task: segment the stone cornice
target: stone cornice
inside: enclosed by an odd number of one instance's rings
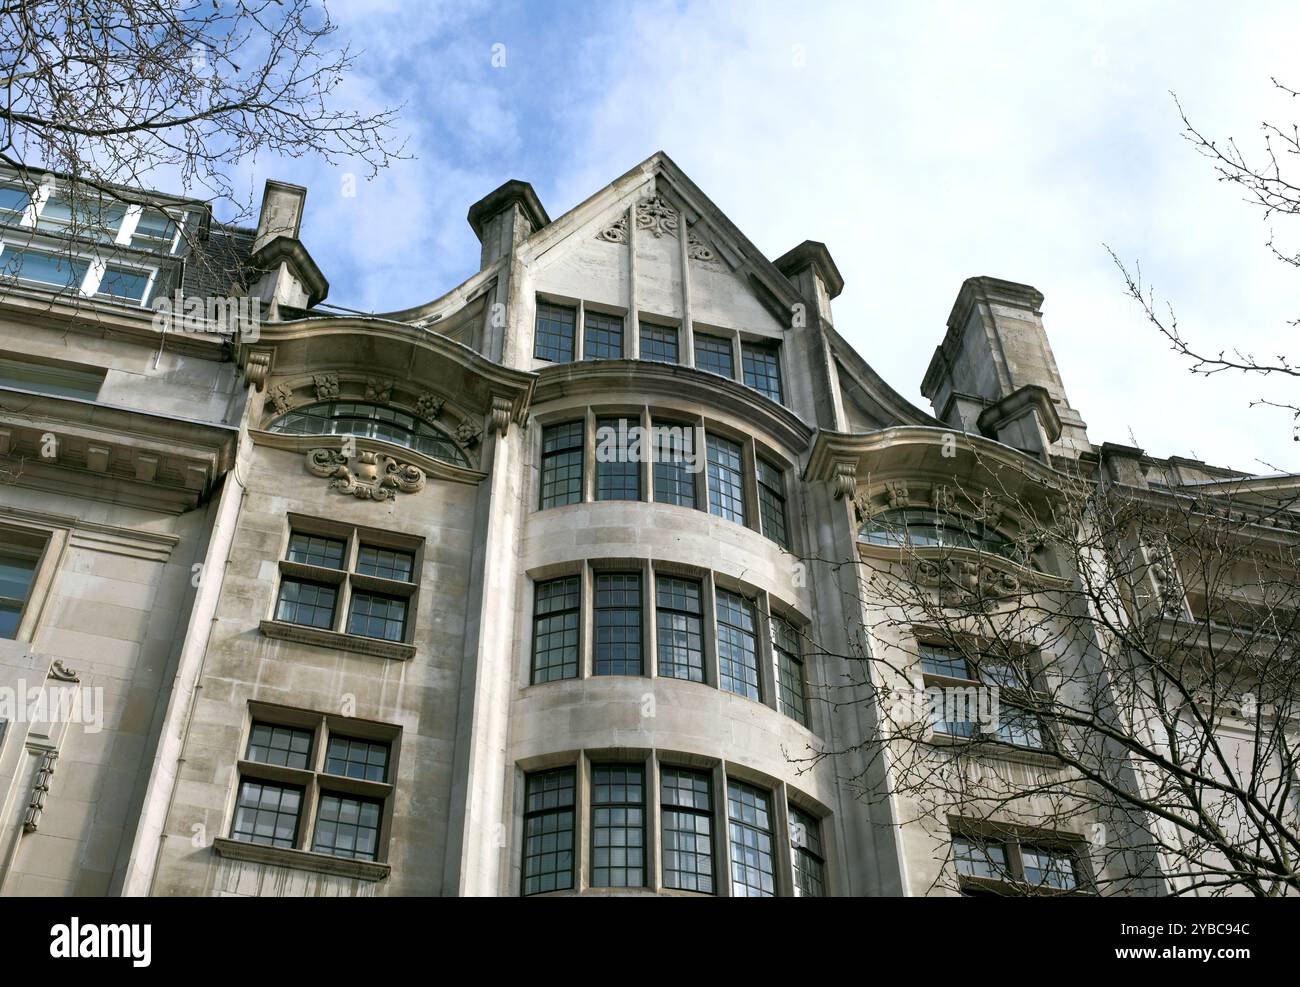
[[[92,499],[111,499],[153,509],[179,512],[193,508],[206,497],[213,484],[234,462],[239,431],[232,426],[201,422],[75,399],[0,388],[0,453],[19,482],[48,488],[77,489]]]
[[[825,244],[819,241],[806,240],[773,262],[775,267],[788,277],[809,265],[814,268],[825,286],[829,297],[833,299],[843,292],[844,281]]]
[[[952,482],[954,477],[968,479],[971,487],[981,487],[1000,494],[1050,497],[1079,488],[1086,481],[1052,469],[1033,457],[993,440],[944,428],[921,426],[900,426],[863,434],[840,433],[822,430],[817,434],[803,479],[836,483],[837,496],[847,494],[849,483],[883,482],[886,478],[898,477]]]
[[[460,396],[462,400],[473,399],[476,410],[485,414],[502,406],[496,399],[504,399],[509,422],[525,422],[536,381],[536,374],[506,367],[487,359],[473,349],[430,329],[376,317],[354,316],[328,316],[265,325],[255,342],[241,342],[238,353],[238,365],[247,371],[255,368],[263,384],[285,362],[284,353],[292,353],[295,368],[323,372],[356,370],[358,353],[376,354],[387,350],[395,367],[408,368],[408,381],[424,382],[414,374],[414,352],[421,351],[462,368],[478,386]],[[358,336],[358,345],[345,356],[320,357],[331,337]],[[382,374],[384,369],[370,365],[368,373]]]
[[[513,204],[518,204],[535,231],[548,225],[551,221],[539,198],[530,183],[512,178],[470,206],[467,215],[467,220],[478,237],[482,240],[484,223]]]
[[[391,874],[391,866],[386,863],[346,858],[310,851],[266,846],[220,837],[213,840],[213,850],[221,857],[264,865],[299,869],[349,878],[371,881],[383,880]]]
[[[978,416],[977,425],[985,435],[993,436],[1004,425],[1018,418],[1031,409],[1036,409],[1049,441],[1054,442],[1060,437],[1062,429],[1060,417],[1046,388],[1039,385],[1025,385],[998,401],[985,407]]]
[[[416,655],[415,645],[367,637],[273,620],[262,620],[259,625],[261,633],[270,638],[354,653],[400,661],[408,661]]]
[[[229,334],[162,331],[154,325],[153,309],[134,307],[62,293],[57,294],[10,284],[0,295],[0,317],[55,330],[61,333],[70,332],[107,339],[121,338],[153,348],[215,361],[226,361]]]
[[[581,361],[547,367],[539,372],[535,400],[538,404],[572,394],[635,393],[646,396],[677,396],[697,404],[706,411],[711,408],[728,411],[751,423],[795,453],[803,453],[814,436],[814,429],[793,412],[754,390],[731,380],[689,367],[652,361],[628,360]]]

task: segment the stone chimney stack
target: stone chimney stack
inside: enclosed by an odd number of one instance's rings
[[[484,269],[500,257],[510,253],[516,245],[537,230],[549,225],[550,219],[531,185],[521,180],[510,180],[471,206],[466,218],[481,242],[480,270]]]
[[[976,277],[965,281],[950,314],[946,337],[934,353],[921,387],[938,418],[953,427],[990,437],[1047,461],[1052,456],[1075,458],[1092,449],[1083,419],[1070,404],[1041,318],[1042,294],[1030,286],[988,277]]]
[[[279,318],[279,307],[286,306],[301,309],[309,308],[326,298],[329,284],[299,239],[307,188],[269,179],[266,184],[256,233],[248,263],[251,296],[258,298],[268,309],[268,318]]]

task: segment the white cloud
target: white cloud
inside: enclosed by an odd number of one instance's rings
[[[1046,294],[1044,317],[1069,394],[1097,442],[1135,439],[1156,455],[1188,454],[1240,468],[1298,465],[1285,414],[1246,407],[1258,395],[1286,395],[1286,383],[1227,377],[1194,381],[1126,299],[1102,242],[1134,260],[1177,309],[1188,334],[1214,348],[1239,346],[1265,356],[1292,344],[1285,320],[1297,317],[1293,276],[1262,247],[1268,231],[1181,138],[1170,88],[1208,132],[1254,142],[1262,116],[1298,112],[1273,97],[1268,77],[1292,66],[1300,14],[1294,7],[1113,3],[1068,10],[1037,4],[658,4],[569,8],[496,7],[468,12],[392,4],[332,6],[341,22],[373,56],[360,81],[369,97],[416,97],[407,112],[419,160],[395,168],[351,203],[331,200],[337,177],[312,168],[308,244],[340,289],[340,303],[388,310],[436,297],[473,270],[478,249],[463,219],[467,205],[510,176],[532,180],[556,216],[662,147],[770,257],[807,238],[826,241],[849,285],[836,304],[836,326],[899,391],[920,403],[919,382],[962,279],[980,273],[1031,283]],[[507,71],[485,69],[492,42],[511,39]]]

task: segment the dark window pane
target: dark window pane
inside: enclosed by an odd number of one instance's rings
[[[640,479],[642,454],[634,453],[632,437],[639,429],[639,422],[628,419],[602,419],[597,422],[595,451],[596,465],[596,500],[640,500]]]
[[[541,471],[541,508],[547,508],[576,503],[582,501],[584,427],[582,422],[571,422],[544,428]]]
[[[695,368],[735,379],[732,344],[730,339],[696,333],[694,340]]]
[[[351,436],[378,439],[418,451],[437,459],[462,467],[470,465],[467,457],[450,437],[425,421],[394,409],[365,402],[335,401],[318,403],[291,411],[275,419],[268,427],[269,431],[286,434]]]
[[[354,590],[351,600],[350,615],[348,630],[351,634],[397,642],[404,641],[408,606],[407,599]]]
[[[758,658],[753,606],[744,597],[718,588],[716,595],[719,671],[721,688],[754,699],[761,699]]]
[[[700,682],[704,680],[704,665],[702,643],[702,605],[701,585],[698,581],[676,577],[658,576],[656,580],[657,594],[657,642],[659,675]]]
[[[1075,855],[1067,850],[1026,845],[1020,847],[1025,879],[1028,883],[1060,890],[1072,890],[1078,888],[1080,883]]]
[[[640,358],[644,360],[677,364],[679,360],[678,331],[673,327],[653,325],[642,322],[640,326]]]
[[[573,885],[574,851],[574,794],[575,772],[571,767],[529,775],[526,779],[522,871],[522,890],[524,895],[571,889]]]
[[[707,773],[664,767],[661,771],[661,816],[663,885],[668,888],[712,894],[714,890],[713,832],[711,784]]]
[[[759,458],[756,463],[760,520],[763,534],[784,548],[790,549],[787,522],[784,477],[781,470],[764,459]]]
[[[958,874],[965,876],[1005,879],[1009,877],[1006,849],[1001,843],[993,841],[983,841],[958,835],[953,841],[954,860]]]
[[[301,809],[302,788],[261,781],[244,780],[241,784],[231,838],[259,844],[293,849],[296,844],[299,813]]]
[[[313,844],[313,851],[347,858],[377,860],[379,834],[382,817],[382,802],[355,796],[323,792],[321,795]]]
[[[575,576],[537,583],[534,616],[532,682],[537,683],[578,677],[578,648],[580,587],[579,578]]]
[[[780,404],[783,399],[783,395],[777,347],[770,344],[744,343],[742,347],[742,359],[744,382]]]
[[[536,316],[534,358],[558,362],[571,362],[574,358],[575,341],[576,309],[542,302],[538,302]]]
[[[708,435],[706,444],[708,461],[707,468],[709,491],[710,513],[744,525],[746,520],[743,487],[743,460],[741,448],[738,444],[714,435]]]
[[[656,422],[653,427],[654,433],[654,498],[656,502],[673,504],[692,508],[696,506],[696,432],[692,426]]]
[[[255,722],[251,728],[246,758],[252,761],[301,769],[309,768],[312,734],[311,730]]]
[[[414,557],[412,553],[402,551],[362,545],[359,551],[356,569],[358,573],[397,581],[410,582],[413,571]]]
[[[592,360],[601,359],[621,359],[623,355],[623,317],[588,311],[584,315],[584,359]]]
[[[644,770],[641,766],[597,765],[592,767],[591,826],[591,883],[593,887],[645,887],[645,815]]]
[[[920,650],[923,674],[974,681],[975,676],[964,656],[960,652],[929,646],[922,646]]]
[[[824,856],[820,834],[820,825],[818,819],[790,804],[788,808],[790,822],[796,896],[824,897]]]
[[[769,799],[767,793],[748,785],[733,781],[728,783],[728,807],[732,868],[732,896],[776,896]]]
[[[779,710],[804,725],[808,725],[802,652],[798,635],[792,626],[782,618],[772,616],[773,645],[777,661],[777,697]]]
[[[276,620],[317,628],[333,629],[337,590],[334,586],[286,578],[282,582],[276,614]]]
[[[387,782],[389,745],[381,742],[338,736],[331,736],[327,750],[325,772],[375,782]]]
[[[16,635],[22,612],[29,595],[40,553],[40,549],[12,548],[7,547],[0,548],[0,638],[12,638]],[[7,532],[0,531],[0,536],[9,537]]]
[[[923,547],[927,546],[965,548],[997,555],[1023,565],[1035,565],[1024,548],[981,522],[952,512],[938,512],[928,509],[903,508],[879,512],[873,516],[860,528],[858,539],[871,545]]]
[[[642,675],[641,646],[641,583],[639,574],[633,573],[599,574],[595,579],[594,632],[594,675]]]
[[[342,569],[346,545],[343,540],[295,533],[291,535],[288,551],[286,557],[288,561],[334,569]]]

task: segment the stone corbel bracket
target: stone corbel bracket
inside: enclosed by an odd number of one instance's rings
[[[245,386],[251,386],[259,393],[264,390],[274,361],[274,351],[269,349],[253,349],[248,351],[243,368]]]
[[[854,497],[857,485],[857,460],[841,460],[834,463],[831,482],[833,495],[836,500]]]

